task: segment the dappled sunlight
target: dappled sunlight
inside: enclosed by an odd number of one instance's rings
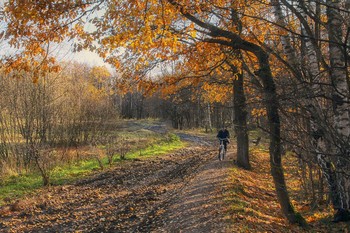
[[[202,167],[193,179],[183,190],[177,200],[173,202],[167,212],[165,212],[165,218],[169,219],[169,224],[167,228],[169,232],[179,232],[180,230],[184,232],[224,232],[228,231],[227,226],[229,220],[225,218],[226,204],[225,206],[226,199],[224,195],[227,190],[228,181],[228,165],[233,165],[232,160],[219,161],[214,152],[211,158],[210,157],[211,162]]]
[[[249,171],[235,167],[231,169],[230,176],[231,182],[229,186],[230,193],[228,199],[231,207],[229,211],[232,224],[232,228],[233,232],[310,232],[309,230],[300,227],[296,225],[290,225],[284,217],[279,205],[270,171],[270,167],[269,154],[263,150],[255,149],[251,153],[251,161],[253,169]],[[297,198],[296,193],[292,193],[291,197],[295,208],[302,213],[310,225],[311,232],[344,232],[350,227],[346,223],[334,224],[329,223],[331,209],[325,208],[319,211],[312,212],[301,203],[292,199]],[[288,182],[288,189],[300,189],[300,180],[296,176],[289,174],[295,171],[293,167],[295,163],[289,160],[293,158],[283,158],[286,160],[285,164],[286,176],[289,177]],[[323,222],[326,218],[327,221]]]
[[[289,225],[283,217],[274,189],[272,178],[269,172],[269,157],[267,153],[251,154],[251,161],[253,169],[250,171],[234,168],[231,171],[231,178],[233,182],[231,185],[232,192],[230,197],[232,204],[231,216],[233,223],[233,229],[247,229],[241,232],[299,232],[302,230],[298,227]]]

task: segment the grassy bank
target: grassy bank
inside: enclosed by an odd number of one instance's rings
[[[120,159],[120,157],[117,153],[114,157],[112,166],[117,163],[121,163],[127,160],[132,160],[138,158],[145,158],[166,154],[186,146],[186,144],[180,140],[175,134],[169,134],[165,137],[148,133],[146,134],[138,134],[138,139],[137,137],[136,142],[132,136],[137,134],[133,133],[128,137],[133,144],[129,151],[126,155],[125,159]],[[39,173],[32,172],[27,174],[15,175],[3,179],[0,184],[0,205],[4,204],[6,199],[11,198],[18,198],[36,191],[42,187],[42,179]],[[67,184],[99,170],[102,170],[101,165],[96,158],[88,158],[73,162],[72,164],[66,164],[54,167],[50,172],[50,181],[51,185],[56,185]],[[107,157],[102,157],[100,160],[105,170],[109,168],[108,160]],[[137,144],[137,141],[142,141],[142,143]]]

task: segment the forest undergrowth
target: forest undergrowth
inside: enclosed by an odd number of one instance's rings
[[[350,224],[345,222],[335,223],[332,222],[333,211],[330,205],[324,204],[315,208],[308,202],[304,201],[300,193],[301,186],[301,182],[296,170],[297,159],[291,155],[287,155],[283,157],[284,166],[288,188],[294,207],[305,219],[308,224],[308,228],[302,228],[296,225],[292,225],[287,222],[282,213],[278,203],[272,178],[270,172],[269,154],[267,150],[256,147],[251,149],[251,158],[252,170],[250,171],[240,169],[236,167],[232,168],[230,174],[231,185],[227,199],[231,207],[229,211],[229,215],[232,220],[232,232],[322,232],[350,232]]]

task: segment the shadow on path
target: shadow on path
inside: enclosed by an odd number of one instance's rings
[[[227,158],[223,161],[219,161],[216,155],[202,167],[179,195],[177,199],[172,202],[163,215],[164,221],[164,226],[155,231],[156,232],[223,232],[228,232],[229,221],[225,216],[226,212],[225,193],[227,189],[229,169],[233,167],[233,152],[229,152]]]

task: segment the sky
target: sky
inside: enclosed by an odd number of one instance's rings
[[[77,61],[77,62],[86,64],[90,66],[106,66],[108,70],[112,73],[116,73],[115,72],[114,68],[110,65],[104,62],[102,58],[101,58],[95,53],[94,53],[87,50],[80,51],[82,52],[73,53],[71,48],[71,44],[67,43],[68,42],[64,42],[60,45],[56,45],[52,46],[52,53],[56,55],[55,57],[60,61]],[[3,32],[6,26],[6,25],[1,22],[0,23],[0,56],[8,55],[17,52],[17,50],[12,48],[8,45],[6,41],[2,40],[1,36],[1,32]],[[3,6],[4,2],[4,0],[0,0],[0,11]]]
[[[77,62],[86,64],[92,67],[93,66],[104,66],[113,74],[115,73],[115,69],[109,64],[104,62],[102,58],[98,56],[99,55],[95,53],[87,50],[84,50],[80,52],[73,52],[70,45],[66,43],[63,42],[62,44],[58,45],[57,44],[52,46],[50,54],[54,56],[59,62],[61,61],[72,62],[76,61]],[[1,37],[0,39],[0,56],[4,56],[8,55],[15,54],[19,51],[18,50],[10,47],[8,43],[5,41],[1,41]],[[1,29],[0,32],[1,34]]]
[[[108,70],[112,73],[114,73],[115,72],[113,67],[109,64],[104,62],[102,58],[100,58],[97,54],[87,50],[83,50],[83,51],[75,53],[72,53],[71,58],[72,61],[76,61],[80,63],[84,63],[89,65],[90,66],[106,66]]]

